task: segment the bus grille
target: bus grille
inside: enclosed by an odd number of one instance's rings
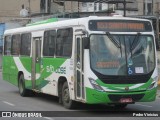
[[[147,75],[142,75],[128,76],[111,76],[99,77],[99,78],[103,83],[110,84],[132,84],[145,83],[150,79],[151,75],[151,73]]]
[[[127,95],[114,95],[110,94],[109,96],[108,94],[109,99],[114,102],[116,102],[120,101],[121,98],[132,98],[134,102],[138,101],[143,98],[145,94],[141,94]]]

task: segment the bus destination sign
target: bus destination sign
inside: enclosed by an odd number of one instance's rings
[[[114,21],[109,20],[103,21],[105,20],[101,21],[103,20],[93,20],[89,22],[89,29],[93,31],[100,31],[115,32],[148,32],[152,31],[152,28],[150,22],[146,21],[132,21],[134,20],[130,21],[128,20],[124,21],[112,20]]]

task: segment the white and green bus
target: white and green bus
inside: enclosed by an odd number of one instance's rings
[[[127,106],[127,104],[132,104],[136,102],[146,102],[155,101],[156,96],[158,76],[155,39],[152,24],[149,20],[135,18],[113,17],[100,17],[92,16],[90,17],[58,21],[36,25],[32,25],[25,27],[8,30],[5,31],[4,36],[3,65],[3,79],[19,87],[20,96],[25,96],[32,91],[48,94],[59,97],[59,101],[67,108],[72,108],[76,106],[76,102],[81,102],[89,104],[107,104],[122,108]]]

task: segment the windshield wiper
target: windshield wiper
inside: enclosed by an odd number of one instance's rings
[[[117,40],[108,32],[106,32],[106,34],[108,37],[114,44],[117,48],[121,48],[121,46]]]
[[[108,32],[106,32],[106,34],[108,37],[113,43],[117,48],[120,48],[121,58],[122,56],[122,52],[120,39],[119,38],[119,42],[116,40],[118,39],[116,39]]]
[[[133,49],[136,45],[138,41],[139,37],[141,34],[142,33],[137,33],[137,34],[134,39],[130,47],[131,50],[133,50]]]
[[[137,34],[134,39],[132,43],[131,45],[130,43],[130,47],[131,59],[132,57],[132,51],[134,47],[134,45],[135,47],[137,43],[140,35],[141,35],[141,33],[137,33]],[[130,42],[130,41],[129,40],[129,42]]]

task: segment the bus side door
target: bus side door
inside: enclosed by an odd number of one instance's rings
[[[40,77],[41,63],[41,39],[43,38],[39,37],[33,37],[32,46],[32,72],[31,76],[32,80],[31,78],[32,82],[32,89],[39,90],[40,81]]]
[[[84,98],[84,70],[83,57],[83,53],[82,49],[83,51],[82,40],[82,35],[77,35],[76,38],[76,42],[75,47],[76,51],[75,49],[76,52],[75,57],[75,73],[76,83],[75,81],[76,85],[76,99],[83,100]]]

